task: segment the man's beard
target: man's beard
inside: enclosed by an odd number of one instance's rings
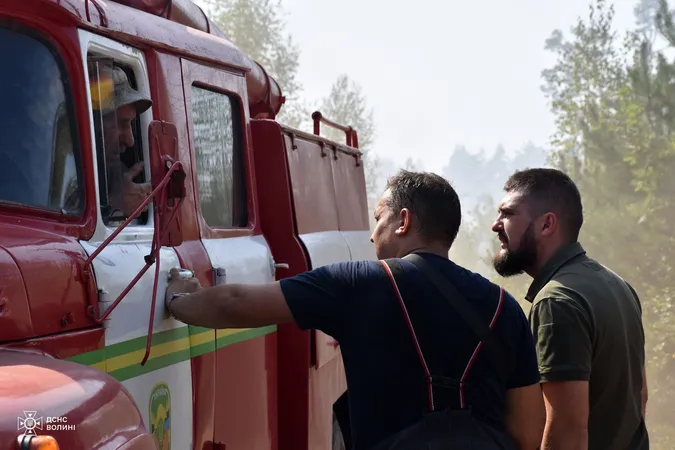
[[[508,240],[503,233],[501,236],[505,242],[506,248],[498,252],[493,259],[493,266],[496,272],[504,277],[508,277],[521,274],[527,269],[535,264],[537,257],[537,249],[533,229],[533,222],[531,222],[523,234],[518,248],[513,250],[508,248]]]

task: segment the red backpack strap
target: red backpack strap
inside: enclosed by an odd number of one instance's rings
[[[467,364],[460,380],[460,402],[463,409],[466,405],[466,396],[464,387],[470,370],[473,365],[480,350],[483,346],[483,342],[481,339],[478,343],[468,363]],[[504,299],[504,289],[499,285],[499,299],[489,326],[490,330],[493,330],[496,322],[501,312]]]
[[[467,408],[466,391],[466,381],[480,351],[485,348],[500,377],[506,383],[510,367],[504,344],[497,339],[494,333],[494,327],[501,313],[505,298],[505,291],[501,286],[491,283],[489,296],[495,299],[495,310],[488,325],[478,312],[451,283],[418,255],[410,255],[404,259],[409,260],[429,277],[431,282],[449,302],[460,316],[476,334],[479,340],[459,380],[459,399],[461,408]],[[423,353],[412,322],[399,288],[396,279],[400,280],[403,270],[400,262],[396,259],[380,260],[392,284],[396,297],[403,312],[405,321],[412,337],[421,364],[426,378],[430,410],[434,411],[433,383],[434,381]]]
[[[379,261],[384,268],[391,282],[393,289],[403,313],[405,321],[409,330],[421,364],[424,370],[427,381],[428,403],[430,411],[434,411],[434,400],[431,375],[416,334],[404,301],[396,281],[396,275],[400,276],[403,272],[401,264],[395,260],[391,259],[386,261],[382,260]]]

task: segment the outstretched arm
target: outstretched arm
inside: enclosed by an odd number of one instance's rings
[[[185,280],[178,279],[178,273],[177,269],[171,269],[172,280],[167,289],[166,297],[167,307],[176,318],[187,324],[217,329],[230,328],[252,328],[289,322],[293,321],[293,317],[282,292],[279,282],[256,285],[246,285],[236,284],[202,288],[196,278]],[[172,298],[175,293],[180,294],[186,293],[190,294]]]
[[[253,328],[295,321],[301,329],[317,329],[337,338],[349,317],[349,311],[353,300],[355,287],[359,278],[358,274],[362,267],[358,262],[345,262],[322,267],[271,283],[259,284],[234,284],[203,288],[195,278],[182,279],[179,269],[171,269],[171,280],[166,293],[166,303],[168,310],[180,320],[188,324],[217,329],[228,328]]]

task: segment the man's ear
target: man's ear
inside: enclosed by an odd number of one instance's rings
[[[557,216],[552,212],[548,212],[544,214],[539,218],[540,228],[540,232],[542,236],[550,236],[554,234],[557,230],[558,226]]]
[[[399,214],[397,227],[394,233],[399,236],[403,236],[408,233],[411,227],[411,223],[412,215],[407,208],[403,208]]]

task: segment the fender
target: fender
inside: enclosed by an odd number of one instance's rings
[[[35,434],[53,436],[61,449],[76,450],[113,449],[128,450],[154,447],[153,439],[146,430],[140,413],[127,390],[111,376],[95,369],[65,360],[60,360],[36,351],[0,348],[0,449],[16,449],[17,436],[25,433],[25,426],[37,425],[34,429]]]

